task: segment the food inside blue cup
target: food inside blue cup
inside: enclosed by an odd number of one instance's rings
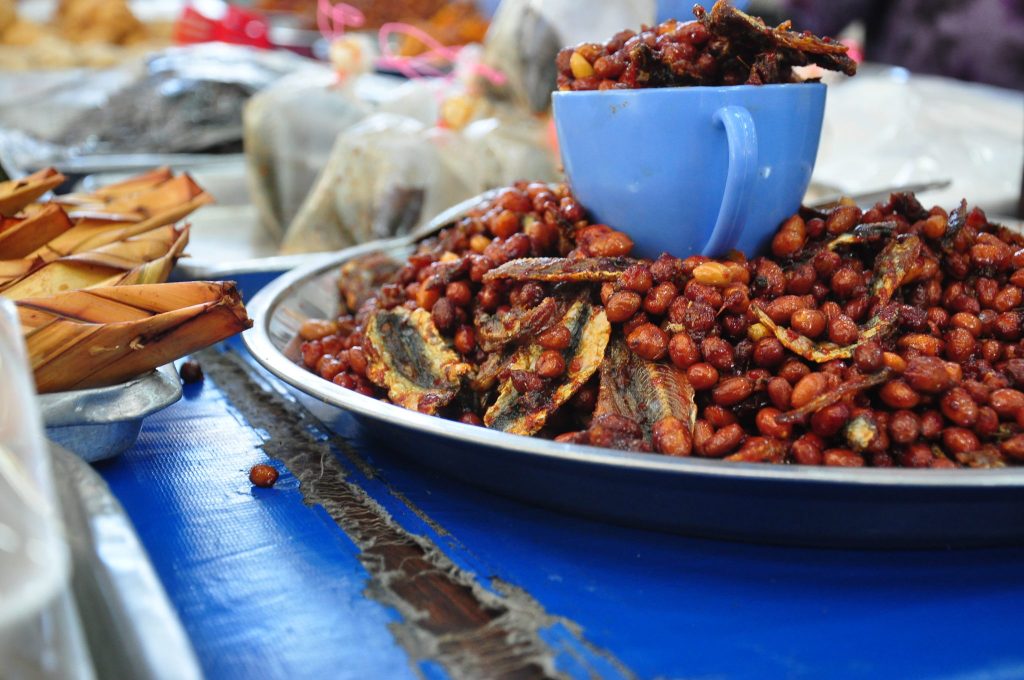
[[[798,208],[809,183],[817,151],[824,111],[825,85],[801,75],[801,68],[811,66],[853,75],[857,66],[846,54],[846,47],[832,40],[790,30],[788,23],[774,29],[720,0],[708,13],[699,4],[693,9],[697,20],[686,23],[670,20],[640,32],[622,31],[603,44],[590,43],[563,50],[558,57],[558,90],[553,97],[554,113],[564,169],[574,193],[597,220],[623,230],[634,239],[638,254],[652,258],[660,253],[722,255],[735,248],[751,255],[762,251],[781,222]]]

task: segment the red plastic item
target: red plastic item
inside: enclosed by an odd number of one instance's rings
[[[174,41],[179,44],[191,44],[205,42],[220,42],[247,45],[268,49],[272,47],[269,37],[269,24],[266,18],[260,13],[232,5],[221,4],[223,11],[220,17],[211,17],[201,12],[194,6],[190,5],[185,8],[175,25],[174,32]]]

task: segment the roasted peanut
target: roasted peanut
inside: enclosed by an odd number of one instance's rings
[[[613,293],[605,304],[605,311],[609,321],[616,323],[620,323],[625,321],[632,317],[640,307],[642,302],[641,296],[636,292],[629,290],[624,290]]]
[[[717,370],[709,363],[700,362],[691,365],[687,369],[687,379],[695,390],[707,390],[714,386],[718,381],[719,375]]]
[[[730,409],[715,404],[711,404],[704,409],[704,418],[709,422],[717,429],[737,422],[737,419]]]
[[[701,344],[701,351],[705,361],[713,366],[720,371],[724,371],[731,370],[734,365],[734,352],[733,347],[729,342],[717,337],[708,337],[703,340]]]
[[[824,442],[817,434],[809,433],[798,438],[792,445],[792,452],[795,463],[805,465],[821,465],[824,448]]]
[[[742,376],[723,379],[712,391],[712,396],[714,403],[720,406],[732,406],[746,399],[753,393],[754,387],[753,381],[746,377]]]
[[[656,451],[670,456],[689,456],[693,448],[692,435],[683,423],[678,418],[667,416],[654,424],[652,431],[653,444]]]
[[[911,358],[903,374],[903,380],[911,387],[918,392],[932,394],[942,393],[952,385],[952,381],[945,367],[945,363],[938,358],[926,356]]]
[[[824,451],[823,456],[823,462],[826,466],[849,467],[863,467],[865,463],[863,456],[851,450],[844,448],[835,448]]]
[[[1005,388],[993,390],[989,396],[989,404],[995,411],[1002,420],[1013,421],[1017,419],[1019,414],[1024,411],[1024,392],[1015,389]]]
[[[665,356],[668,346],[668,335],[656,325],[649,323],[645,323],[632,330],[627,337],[627,345],[634,353],[643,358],[655,362]]]
[[[704,444],[704,452],[706,456],[718,458],[726,455],[736,449],[745,437],[745,433],[742,427],[738,424],[731,424],[715,432]]]
[[[764,436],[782,439],[789,439],[792,433],[792,426],[786,423],[780,423],[777,419],[782,413],[778,408],[766,407],[757,412],[756,423],[758,429]]]
[[[791,397],[793,389],[792,385],[784,378],[780,377],[773,377],[768,382],[767,387],[767,391],[769,399],[775,408],[781,411],[786,411],[790,409],[791,405]]]
[[[793,408],[799,408],[805,405],[813,399],[824,394],[830,382],[828,376],[824,373],[809,373],[799,380],[794,387],[790,400]]]
[[[884,384],[879,391],[879,396],[885,404],[895,409],[909,409],[917,406],[920,401],[920,397],[916,391],[903,380],[893,380]]]

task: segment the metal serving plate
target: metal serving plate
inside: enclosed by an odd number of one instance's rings
[[[91,466],[57,446],[51,446],[63,519],[73,558],[72,592],[77,616],[81,624],[81,631],[69,630],[69,625],[55,631],[57,639],[83,637],[98,678],[131,678],[141,680],[199,680],[202,673],[190,641],[126,513],[107,485]],[[76,667],[77,673],[61,672],[54,676],[86,679],[94,675]]]
[[[336,272],[342,262],[378,249],[400,258],[412,251],[409,238],[360,245],[299,268],[270,283],[247,305],[255,326],[243,334],[245,344],[258,362],[294,388],[353,414],[385,444],[424,464],[489,490],[550,508],[636,526],[691,535],[758,542],[847,547],[913,548],[1024,543],[1024,467],[995,470],[948,470],[860,469],[749,464],[624,452],[508,434],[417,413],[355,393],[316,376],[299,365],[298,328],[307,317],[331,318],[337,310]]]
[[[173,365],[169,364],[121,384],[106,387],[44,394],[37,397],[46,430],[47,437],[90,463],[118,455],[135,443],[145,417],[178,401],[182,395],[181,383]]]

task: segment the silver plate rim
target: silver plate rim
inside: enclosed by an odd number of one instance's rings
[[[275,346],[270,334],[270,322],[275,310],[300,287],[338,267],[345,261],[373,251],[409,247],[413,240],[406,237],[375,241],[339,251],[328,257],[319,254],[310,262],[282,275],[261,289],[246,306],[255,325],[242,335],[243,343],[256,361],[271,373],[292,387],[340,409],[390,425],[414,430],[467,445],[501,449],[526,456],[588,466],[600,466],[628,471],[656,472],[668,475],[782,483],[901,488],[1003,488],[1024,487],[1024,468],[935,470],[847,468],[726,462],[693,458],[680,458],[607,449],[510,434],[418,413],[359,394],[322,379],[292,361]]]

